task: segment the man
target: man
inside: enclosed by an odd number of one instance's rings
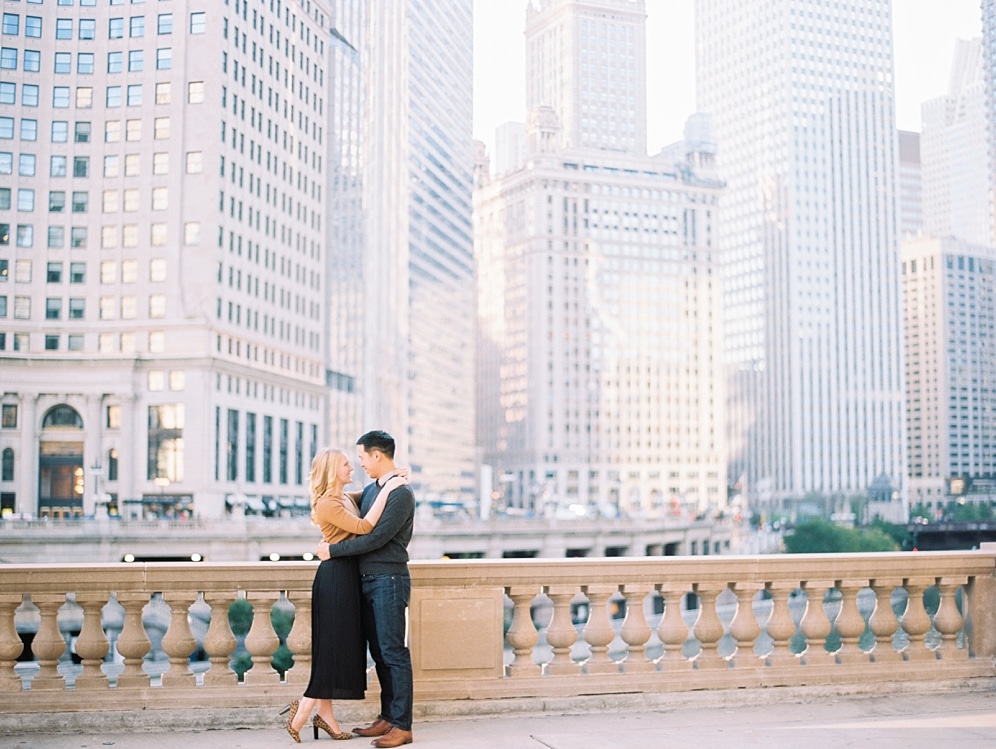
[[[381,689],[381,713],[371,725],[353,729],[354,733],[375,739],[371,742],[375,747],[396,747],[412,743],[413,676],[410,652],[406,644],[406,611],[410,597],[411,584],[409,575],[407,547],[412,537],[415,503],[412,490],[406,484],[392,491],[379,521],[370,533],[331,545],[320,543],[315,554],[323,561],[332,557],[357,556],[361,582],[361,623],[375,666]],[[381,486],[398,471],[394,462],[395,440],[384,431],[370,431],[357,440],[359,463],[373,481],[362,491],[359,510],[363,516],[373,503]]]

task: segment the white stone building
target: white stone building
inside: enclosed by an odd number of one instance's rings
[[[642,0],[552,1],[531,4],[526,29],[528,122],[525,166],[490,180],[482,175],[475,196],[474,225],[479,297],[478,433],[485,463],[495,468],[495,506],[508,511],[552,515],[598,514],[665,515],[714,511],[726,506],[726,460],[722,413],[724,401],[715,226],[721,185],[709,170],[697,174],[686,161],[681,166],[646,156],[645,113],[644,5]]]
[[[73,4],[5,1],[0,70],[0,448],[4,467],[0,482],[3,511],[54,516],[92,514],[106,502],[117,513],[220,516],[229,502],[277,510],[307,503],[310,458],[326,436],[325,181],[329,7],[325,0],[177,0],[155,3],[85,0]]]
[[[909,496],[911,507],[921,504],[932,510],[941,510],[953,495],[986,493],[988,502],[996,498],[992,485],[996,475],[996,272],[994,249],[985,245],[973,245],[950,237],[921,239],[904,242],[902,251],[908,424]]]

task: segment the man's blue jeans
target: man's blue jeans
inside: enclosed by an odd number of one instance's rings
[[[402,730],[411,730],[413,706],[413,676],[410,652],[405,642],[406,624],[406,610],[410,599],[411,581],[407,574],[361,575],[362,605],[362,621],[371,656],[374,660],[381,690],[381,717]]]

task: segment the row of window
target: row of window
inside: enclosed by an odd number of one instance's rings
[[[104,155],[103,164],[103,177],[117,177],[121,175],[122,160],[119,154]],[[184,167],[187,174],[201,173],[203,169],[203,155],[201,151],[188,151],[184,158]],[[23,176],[36,176],[36,155],[23,153],[18,155],[18,175]],[[50,161],[49,177],[66,177],[68,168],[68,156],[51,156]],[[136,176],[140,175],[141,154],[125,154],[123,161],[124,176]],[[156,175],[164,175],[169,173],[169,153],[156,151],[153,155],[152,173]],[[0,152],[0,176],[13,174],[14,156],[13,152]],[[89,157],[75,157],[73,166],[74,176],[87,176],[81,172],[89,170]],[[6,209],[10,207],[11,188],[5,188],[7,200]],[[50,210],[59,211],[50,205]],[[51,195],[64,192],[54,191]],[[4,195],[0,194],[1,202]],[[0,209],[5,205],[0,203]],[[80,193],[74,192],[74,196]]]
[[[108,52],[106,73],[118,73],[125,71],[125,59],[127,59],[127,72],[142,72],[145,68],[145,50],[130,50],[125,58],[125,52]],[[18,70],[18,52],[17,48],[4,47],[0,49],[0,70]],[[93,53],[79,52],[77,56],[76,73],[80,75],[92,75],[95,71],[95,57]],[[54,72],[58,74],[72,74],[72,57],[70,52],[56,52],[54,60]],[[156,49],[156,70],[170,70],[172,66],[172,46]],[[25,49],[23,60],[23,70],[27,72],[40,72],[40,58],[37,54]]]
[[[97,349],[99,353],[135,354],[138,350],[137,345],[136,334],[131,332],[101,333],[97,336]],[[45,334],[43,348],[47,351],[61,351],[62,343],[64,339],[67,351],[84,351],[84,334],[74,334],[63,336],[56,334]],[[165,353],[165,333],[161,331],[150,331],[147,335],[148,353]],[[11,351],[26,352],[31,350],[30,343],[31,337],[29,333],[16,333],[11,336]],[[6,332],[0,331],[0,351],[7,350],[8,336]]]
[[[46,265],[45,279],[47,284],[61,284],[65,279],[71,284],[82,284],[86,282],[87,263],[83,262],[70,262],[68,274],[63,271],[66,264],[60,261],[49,261]],[[138,279],[138,261],[134,259],[120,260],[120,282],[126,284],[136,283]],[[115,260],[100,261],[100,284],[117,284],[119,263]],[[150,258],[149,263],[149,281],[154,283],[166,281],[166,262],[164,258]],[[15,264],[14,277],[16,283],[31,283],[33,264],[32,260],[17,260]],[[8,261],[4,258],[0,263],[0,283],[8,281]],[[0,296],[0,313],[0,317],[5,316],[6,296]]]
[[[93,105],[93,87],[85,86],[76,87],[74,97],[72,89],[68,86],[55,86],[52,90],[52,108],[69,108],[74,103],[76,109],[90,109]],[[143,102],[144,84],[130,84],[126,86],[114,85],[106,87],[104,100],[106,108],[119,108],[125,103],[129,106],[140,106]],[[187,104],[203,104],[205,97],[204,81],[192,81],[187,84]],[[39,86],[31,84],[22,84],[21,100],[22,106],[35,107],[39,106]],[[17,101],[17,83],[0,81],[0,104],[16,105]],[[156,105],[170,104],[171,100],[171,85],[168,81],[155,84]]]
[[[101,228],[101,248],[138,247],[139,229],[138,224],[128,224],[123,226],[109,225]],[[34,247],[35,233],[33,224],[17,224],[14,228],[14,236],[15,246],[25,248]],[[195,246],[200,244],[200,222],[184,222],[183,227],[183,246]],[[71,226],[70,231],[70,247],[75,248],[88,248],[88,226]],[[47,226],[47,247],[52,248],[62,248],[65,240],[65,226]],[[165,246],[167,239],[167,227],[165,223],[155,223],[150,226],[150,242],[152,246]],[[10,245],[12,226],[8,223],[0,223],[0,246]]]
[[[102,213],[115,213],[123,209],[126,212],[137,212],[140,207],[139,202],[140,188],[130,188],[123,190],[103,190],[102,195]],[[16,209],[21,212],[33,212],[35,208],[35,190],[31,188],[16,188]],[[168,210],[169,206],[169,188],[164,186],[151,188],[151,197],[150,208],[154,211]],[[66,208],[66,191],[55,190],[48,193],[48,212],[53,213],[63,213]],[[87,213],[89,209],[89,191],[72,191],[71,196],[72,213]],[[12,188],[0,188],[0,210],[10,210],[12,206]]]
[[[36,119],[20,118],[20,129],[15,129],[15,117],[0,117],[0,139],[12,141],[17,131],[21,141],[34,142],[38,140],[38,123]],[[69,122],[55,120],[51,124],[50,143],[69,143]],[[170,137],[171,117],[156,117],[153,121],[153,139],[158,140],[165,140]],[[126,140],[136,141],[141,139],[143,119],[126,120]],[[74,142],[90,142],[91,124],[87,122],[76,122],[74,128]],[[112,130],[120,139],[120,124]],[[76,174],[73,176],[90,176]]]
[[[137,319],[137,297],[129,295],[119,297],[111,296],[103,296],[99,298],[99,320],[118,320],[120,309],[120,319]],[[161,319],[166,317],[166,294],[151,294],[148,298],[148,318],[153,319]],[[63,320],[64,299],[59,297],[47,297],[45,301],[45,320]],[[27,320],[31,318],[31,296],[14,296],[13,319]],[[66,319],[85,319],[86,298],[70,298],[66,307]],[[7,317],[7,296],[0,296],[0,318]]]
[[[68,18],[56,18],[55,23],[55,39],[60,40],[70,40],[74,38],[73,31],[75,20],[77,39],[87,41],[96,39],[97,19],[87,18],[76,19]],[[108,39],[120,39],[125,37],[125,30],[129,38],[140,38],[145,36],[146,28],[146,15],[108,18]],[[19,36],[21,32],[21,15],[14,13],[3,13],[0,31],[4,36]],[[43,38],[43,18],[39,16],[26,15],[23,20],[24,36],[28,38]],[[204,34],[206,30],[206,12],[191,12],[189,20],[189,34]],[[164,13],[156,15],[156,34],[161,35],[169,35],[173,33],[173,13]]]

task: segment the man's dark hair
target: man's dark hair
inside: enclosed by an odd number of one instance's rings
[[[356,445],[362,445],[366,451],[377,450],[384,454],[387,458],[393,460],[395,452],[395,439],[383,430],[373,430],[362,435],[357,441]]]

